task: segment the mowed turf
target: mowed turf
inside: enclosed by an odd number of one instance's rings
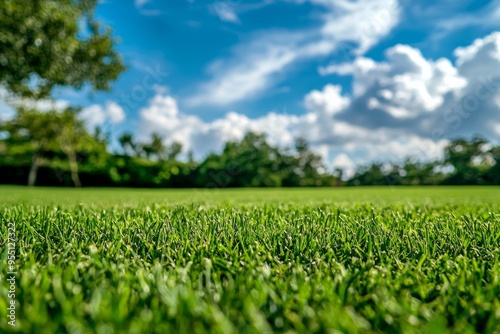
[[[16,328],[8,324],[7,252],[3,252],[0,261],[0,332],[43,333],[209,333],[324,332],[368,333],[372,332],[439,333],[500,332],[500,188],[496,187],[299,189],[189,190],[90,189],[28,189],[20,187],[0,187],[0,211],[2,240],[7,239],[7,223],[15,223],[17,241]]]

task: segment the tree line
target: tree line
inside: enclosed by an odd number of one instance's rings
[[[463,139],[454,140],[446,147],[441,160],[423,162],[407,159],[401,163],[375,163],[358,167],[353,176],[347,179],[342,178],[345,172],[341,169],[330,170],[304,138],[297,138],[293,147],[285,148],[270,144],[263,134],[249,132],[240,140],[226,142],[221,152],[208,154],[202,161],[195,161],[192,152],[184,152],[181,144],[176,142],[166,145],[160,133],[153,133],[147,141],[138,141],[132,133],[122,133],[119,139],[120,148],[114,151],[109,149],[110,136],[97,127],[91,134],[79,116],[79,109],[73,108],[43,112],[34,109],[18,108],[15,117],[0,126],[0,183],[52,186],[77,186],[170,187],[221,188],[230,187],[317,187],[375,185],[475,185],[500,184],[500,146],[493,145],[483,138]]]
[[[461,138],[452,140],[444,149],[443,158],[439,160],[425,162],[408,159],[401,163],[384,164],[375,162],[369,165],[358,168],[354,176],[347,181],[345,185],[464,185],[500,185],[500,146],[496,146],[481,137],[475,137],[469,140]]]
[[[294,149],[284,149],[269,144],[264,135],[250,132],[240,140],[226,143],[222,152],[209,154],[203,161],[195,161],[191,152],[187,152],[184,159],[178,159],[183,150],[181,144],[176,142],[166,145],[160,134],[154,132],[147,141],[142,142],[135,139],[132,133],[123,133],[119,138],[120,149],[115,152],[109,150],[109,136],[97,127],[93,133],[89,133],[84,123],[78,116],[80,110],[73,108],[68,108],[63,111],[42,112],[31,109],[19,108],[15,117],[0,126],[3,137],[0,141],[0,183],[54,186],[116,186],[139,187],[248,187],[311,186],[329,186],[335,183],[335,177],[327,173],[320,156],[312,151],[305,139],[297,138]]]

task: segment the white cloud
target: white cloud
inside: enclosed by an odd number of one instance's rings
[[[437,34],[439,38],[443,38],[450,33],[461,29],[474,26],[487,27],[500,27],[500,0],[494,0],[485,6],[474,12],[469,12],[466,14],[454,15],[441,20],[436,25],[441,33]]]
[[[61,111],[66,108],[70,105],[68,101],[62,100],[42,99],[38,100],[34,100],[26,99],[15,96],[8,92],[6,88],[0,85],[0,121],[5,121],[11,119],[15,114],[15,108],[20,107],[35,109],[39,111],[45,112],[51,110]]]
[[[459,75],[458,71],[448,59],[442,58],[435,61],[425,59],[418,50],[406,45],[397,45],[385,51],[388,61],[377,63],[370,59],[364,58],[358,58],[353,63],[328,66],[319,70],[323,74],[336,73],[340,75],[352,75],[354,79],[353,89],[355,99],[366,98],[366,114],[372,109],[381,109],[390,116],[397,119],[414,118],[421,114],[433,112],[444,103],[446,94],[458,92],[467,85],[467,81]]]
[[[134,5],[139,8],[143,6],[151,0],[134,0]]]
[[[254,2],[255,1],[231,0],[221,0],[219,1],[215,1],[210,5],[208,5],[209,11],[214,15],[218,16],[221,21],[239,24],[241,23],[238,14],[245,12],[256,10],[273,4],[282,0],[262,0]],[[187,0],[192,3],[195,0]]]
[[[70,105],[68,101],[62,100],[57,100],[43,99],[41,100],[24,100],[19,103],[20,104],[27,108],[31,108],[36,109],[43,112],[51,110],[61,111],[66,108]],[[12,104],[16,106],[17,103]]]
[[[281,41],[290,39],[283,39],[283,35],[279,34],[272,37],[268,36],[262,39],[269,41],[274,38],[277,43],[270,43],[266,42],[262,45],[257,41],[238,50],[240,56],[237,60],[233,60],[231,64],[225,64],[221,62],[214,63],[209,70],[215,76],[212,80],[200,86],[198,92],[187,100],[189,105],[196,106],[206,104],[222,106],[247,99],[260,93],[272,83],[276,79],[274,75],[296,60],[298,56],[295,50],[288,45],[280,45]]]
[[[125,119],[125,115],[124,111],[121,106],[114,102],[108,102],[106,106],[107,110],[107,114],[111,123],[114,124],[120,123],[124,121]]]
[[[341,87],[329,84],[324,87],[322,91],[314,90],[308,94],[305,98],[305,105],[307,109],[312,110],[321,110],[327,115],[332,116],[341,111],[349,104],[349,99],[341,95]]]
[[[420,51],[408,46],[398,45],[387,50],[386,61],[378,62],[362,57],[357,58],[354,62],[345,64],[335,64],[319,69],[323,75],[334,73],[341,75],[351,75],[353,79],[353,94],[349,107],[337,114],[336,119],[354,125],[374,129],[384,128],[403,129],[420,136],[435,139],[476,134],[495,138],[491,120],[499,118],[499,109],[495,102],[500,95],[500,33],[496,32],[474,41],[471,45],[457,49],[454,53],[456,57],[455,64],[444,58],[433,60],[424,58]]]
[[[476,39],[471,45],[464,47],[460,47],[455,50],[454,54],[457,58],[457,65],[462,73],[468,76],[489,74],[498,75],[500,74],[500,68],[497,66],[500,61],[500,32],[495,32],[485,37]],[[482,71],[479,73],[475,72],[478,70]]]
[[[157,132],[170,141],[177,141],[182,143],[186,149],[191,149],[191,144],[190,140],[193,134],[200,129],[202,122],[198,117],[181,114],[178,109],[177,101],[165,92],[158,92],[149,102],[149,106],[142,108],[139,112],[141,121],[140,132],[144,140],[151,132]]]
[[[12,107],[7,101],[8,101],[9,95],[7,91],[4,87],[0,86],[0,121],[6,121],[13,117],[15,115],[15,111]]]
[[[293,143],[293,139],[288,132],[288,126],[298,121],[297,116],[278,114],[272,112],[261,118],[251,119],[244,115],[233,112],[229,112],[223,117],[210,122],[205,122],[198,117],[181,113],[178,108],[177,101],[165,92],[160,92],[149,101],[149,105],[139,111],[141,121],[140,132],[145,139],[151,132],[156,132],[166,138],[166,142],[176,141],[181,142],[186,150],[193,149],[199,158],[210,152],[220,150],[226,141],[241,139],[247,131],[266,132],[271,142],[276,144]]]
[[[108,122],[111,124],[116,124],[120,123],[124,121],[126,117],[124,112],[121,106],[116,103],[112,101],[108,101],[104,106],[95,104],[84,108],[80,114],[80,116],[86,123],[87,127],[91,130],[95,129],[95,127],[100,126]]]
[[[325,24],[322,29],[323,35],[335,42],[350,41],[359,43],[358,49],[354,51],[360,55],[364,53],[390,32],[396,26],[399,21],[401,10],[400,3],[396,0],[373,0],[369,1],[357,0],[311,0],[311,2],[318,3],[330,8],[330,12],[325,15]]]
[[[103,109],[100,105],[92,105],[82,110],[80,117],[85,121],[87,126],[89,129],[93,129],[97,126],[104,124],[104,123],[106,119],[106,115]]]
[[[238,4],[230,1],[217,1],[211,5],[211,8],[214,12],[220,19],[220,20],[233,23],[240,23],[239,17],[236,13],[236,6],[238,6]]]
[[[496,123],[494,124],[493,125],[493,131],[497,134],[495,135],[500,136],[500,123]]]
[[[342,175],[346,178],[350,178],[355,174],[356,164],[349,158],[347,154],[343,153],[341,153],[335,157],[332,163],[332,167],[335,168],[339,168],[343,170],[344,171],[344,175]]]
[[[134,0],[134,4],[135,6],[138,10],[140,14],[147,16],[156,16],[161,14],[161,11],[157,9],[145,9],[146,5],[152,1],[150,0]]]
[[[399,22],[400,10],[398,1],[374,0],[341,1],[311,0],[311,2],[323,7],[326,13],[321,17],[322,23],[319,28],[295,31],[267,31],[255,37],[249,42],[236,47],[232,58],[215,61],[209,68],[212,79],[200,85],[195,93],[186,100],[190,106],[208,105],[224,106],[237,102],[242,101],[263,93],[273,85],[283,79],[284,71],[295,63],[313,58],[329,56],[335,50],[345,53],[345,43],[353,43],[357,45],[349,48],[350,56],[364,53],[392,30]],[[305,1],[295,1],[300,4]]]

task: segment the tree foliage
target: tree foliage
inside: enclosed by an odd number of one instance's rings
[[[0,3],[0,83],[8,88],[12,93],[37,98],[50,96],[52,88],[57,85],[81,88],[86,84],[97,90],[108,90],[110,83],[125,69],[120,56],[114,49],[115,41],[109,28],[101,26],[92,16],[97,0],[5,0]]]
[[[322,174],[319,170],[321,158],[311,151],[307,145],[293,153],[287,151],[271,145],[267,142],[264,135],[250,132],[240,141],[227,142],[221,154],[211,154],[196,169],[198,184],[205,185],[209,187],[269,187],[292,186],[308,186],[329,185],[333,179],[331,175]]]

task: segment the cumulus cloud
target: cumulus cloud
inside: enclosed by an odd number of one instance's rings
[[[107,114],[107,115],[111,123],[114,124],[120,123],[124,121],[125,119],[125,114],[121,106],[113,102],[109,102],[106,104]]]
[[[187,103],[193,106],[206,105],[224,106],[248,99],[264,92],[275,83],[283,79],[279,74],[295,63],[317,57],[324,57],[330,55],[333,51],[345,48],[345,43],[352,43],[349,52],[356,55],[364,53],[392,30],[399,22],[400,8],[398,1],[374,0],[367,1],[359,0],[354,1],[342,0],[307,0],[325,9],[321,19],[321,24],[318,28],[295,31],[267,31],[254,37],[248,42],[238,46],[234,50],[232,57],[218,60],[211,65],[208,70],[212,78],[198,87],[197,91],[188,98]],[[300,4],[306,0],[294,1]]]
[[[448,59],[442,58],[435,61],[426,60],[418,50],[406,45],[397,45],[386,51],[387,62],[377,63],[370,59],[360,57],[350,64],[332,65],[325,68],[320,68],[320,73],[324,75],[332,73],[343,75],[352,75],[354,79],[353,91],[358,103],[365,103],[368,110],[383,110],[389,116],[395,119],[401,119],[414,118],[419,115],[431,112],[443,104],[446,94],[460,90],[467,84],[466,80],[459,75],[457,70]],[[370,112],[362,110],[364,115]]]
[[[329,84],[324,87],[322,91],[314,90],[308,94],[305,98],[305,105],[307,109],[312,110],[321,110],[327,115],[332,116],[343,110],[349,103],[349,99],[341,95],[341,87]]]
[[[496,120],[500,119],[500,110],[498,102],[500,98],[500,32],[495,32],[484,38],[477,39],[469,46],[457,49],[454,54],[457,58],[457,68],[460,74],[466,78],[467,84],[462,95],[447,111],[453,119],[452,129],[461,134],[474,130],[487,136],[494,137],[495,131],[494,125]]]
[[[349,64],[335,64],[319,69],[324,76],[330,73],[353,76],[353,96],[350,105],[337,115],[337,119],[353,125],[374,129],[383,127],[395,129],[405,129],[426,138],[441,138],[462,135],[481,134],[492,137],[493,132],[491,119],[498,118],[499,109],[495,104],[495,97],[499,95],[500,65],[500,33],[494,33],[474,42],[470,46],[459,48],[454,52],[456,59],[455,64],[445,58],[435,60],[425,59],[419,50],[403,45],[395,46],[386,51],[386,61],[376,62],[370,59],[361,57]]]
[[[92,130],[97,126],[101,126],[106,123],[113,124],[117,124],[122,122],[126,119],[125,113],[120,105],[112,101],[108,101],[105,105],[97,105],[97,104],[84,108],[80,114],[80,117],[85,121],[88,128]]]

